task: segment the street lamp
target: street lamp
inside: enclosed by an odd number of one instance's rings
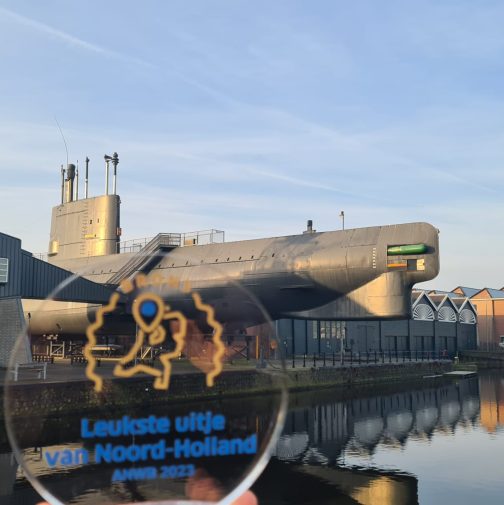
[[[340,212],[339,216],[342,220],[342,230],[345,230],[345,214],[343,210],[341,211]]]

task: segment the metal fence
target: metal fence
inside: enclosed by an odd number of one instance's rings
[[[118,244],[119,249],[119,253],[126,253],[139,252],[147,246],[155,237],[142,237],[144,238],[132,239],[123,241]],[[163,234],[166,238],[166,245],[172,245],[178,248],[181,244],[181,238],[182,234],[178,233],[171,233],[167,234]]]
[[[345,352],[343,353],[336,352],[328,353],[316,353],[309,355],[306,354],[301,356],[297,355],[286,359],[287,366],[294,368],[298,367],[305,368],[309,367],[318,368],[322,367],[349,366],[360,366],[412,362],[435,361],[453,360],[457,354],[446,350],[432,351],[394,351]]]
[[[168,242],[163,245],[171,245],[178,247],[197,245],[204,245],[218,243],[224,243],[225,239],[225,231],[212,229],[210,230],[206,230],[182,233],[167,233],[162,236],[168,238]],[[119,253],[126,253],[139,252],[156,237],[144,237],[142,238],[126,240],[118,244],[119,248]]]

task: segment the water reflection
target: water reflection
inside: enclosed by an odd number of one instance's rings
[[[434,432],[451,433],[458,424],[476,423],[480,408],[478,397],[478,377],[410,391],[378,395],[370,397],[365,396],[349,399],[331,400],[334,393],[317,396],[317,403],[313,405],[313,395],[298,395],[295,403],[289,411],[283,437],[278,443],[275,455],[279,460],[294,462],[318,461],[322,464],[338,462],[343,453],[350,451],[369,454],[373,452],[378,444],[396,446],[404,445],[409,437],[422,438],[430,438]]]
[[[303,477],[302,486],[308,486],[317,493],[332,494],[332,503],[412,505],[420,503],[417,476],[404,471],[399,467],[381,467],[372,464],[356,466],[354,461],[366,461],[378,450],[396,450],[405,451],[408,441],[422,444],[429,443],[433,437],[450,437],[460,425],[465,429],[477,426],[480,412],[479,381],[477,377],[455,382],[444,380],[422,383],[408,390],[397,385],[388,391],[371,388],[338,393],[333,391],[318,394],[308,393],[294,395],[283,436],[277,445],[274,457],[277,461],[288,465],[290,472],[289,486],[301,493],[298,478]],[[266,490],[261,494],[262,487],[267,479],[268,470],[258,484],[261,498],[267,503],[272,503]],[[306,503],[293,496],[281,503]]]
[[[504,377],[500,374],[453,381],[442,379],[425,381],[412,385],[391,385],[292,394],[285,428],[269,465],[254,487],[261,505],[292,505],[314,503],[320,504],[405,505],[446,503],[471,504],[480,501],[489,504],[502,502],[501,456],[504,452],[504,437],[497,437],[504,422]],[[0,456],[0,504],[17,505],[36,502],[36,497],[18,471],[16,481],[15,466],[9,453]],[[244,399],[237,400],[237,410],[244,408]]]
[[[13,453],[7,453],[0,454],[0,505],[7,504],[9,503],[12,492],[17,470],[17,463],[12,454]]]
[[[504,425],[504,378],[489,375],[480,377],[480,390],[481,412],[481,424],[490,434],[495,432]]]

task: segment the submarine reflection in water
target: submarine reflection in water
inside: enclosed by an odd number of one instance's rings
[[[351,460],[353,455],[364,456],[373,454],[379,447],[402,448],[408,440],[428,441],[440,437],[451,437],[455,428],[477,426],[480,422],[480,389],[481,393],[481,425],[483,426],[484,409],[491,409],[495,414],[504,400],[492,401],[502,385],[483,377],[475,377],[455,383],[444,379],[429,386],[410,389],[411,385],[394,384],[374,387],[292,393],[284,432],[276,446],[271,461],[253,488],[259,497],[259,503],[285,505],[313,503],[363,504],[415,505],[419,503],[418,494],[419,484],[415,475],[387,467],[383,469],[347,465],[345,459]],[[20,473],[15,481],[15,462],[9,452],[0,459],[0,474],[4,479],[4,495],[14,493],[9,505],[36,503],[36,497]],[[47,422],[43,441],[45,447],[71,446],[76,436],[62,420],[55,419]],[[239,411],[246,409],[249,421],[261,428],[263,418],[261,413],[267,406],[264,398],[250,398],[246,404],[240,399],[226,399],[229,408]],[[78,468],[66,470],[64,475],[53,475],[61,487],[80,482],[80,472]],[[29,432],[23,444],[29,458],[40,460],[40,450],[34,451]],[[95,475],[96,494],[89,493],[89,503],[99,503],[100,477]],[[61,429],[54,429],[55,422]]]
[[[418,503],[417,492],[418,485],[416,477],[403,472],[385,471],[369,468],[345,467],[345,455],[372,455],[379,445],[400,449],[408,439],[428,439],[434,436],[443,436],[451,434],[457,425],[476,425],[480,411],[478,377],[454,383],[444,383],[440,386],[377,396],[342,399],[334,402],[330,394],[313,396],[308,394],[295,395],[295,404],[291,405],[283,435],[277,445],[274,456],[277,460],[290,463],[292,470],[304,477],[311,476],[321,482],[334,487],[352,503],[368,504],[387,503],[398,505]]]

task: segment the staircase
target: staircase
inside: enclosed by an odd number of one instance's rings
[[[127,262],[107,281],[107,285],[117,285],[123,280],[129,277],[136,271],[145,271],[149,269],[153,263],[160,259],[161,255],[182,245],[182,234],[172,233],[159,233]]]

